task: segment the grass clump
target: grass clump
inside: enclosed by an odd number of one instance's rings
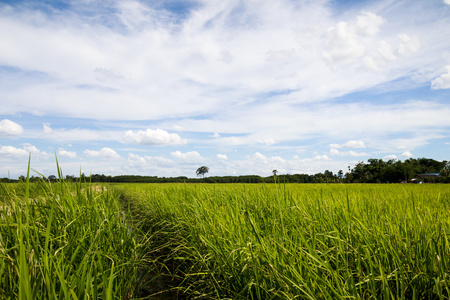
[[[25,182],[14,184],[1,184],[0,189],[0,295],[5,299],[130,299],[139,294],[138,285],[143,276],[139,271],[143,263],[142,244],[130,229],[129,224],[118,203],[118,195],[102,186],[98,186],[87,183],[66,183],[61,179],[55,184],[43,180],[31,183]]]

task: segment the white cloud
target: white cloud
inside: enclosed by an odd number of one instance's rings
[[[344,155],[353,156],[355,157],[360,156],[369,156],[370,154],[363,152],[357,152],[350,150],[352,151],[344,152]]]
[[[142,165],[146,163],[146,159],[144,157],[131,153],[129,153],[128,156],[128,163],[135,165]]]
[[[216,157],[221,160],[227,160],[228,159],[227,155],[223,154],[217,154]]]
[[[358,141],[352,140],[347,142],[346,142],[343,147],[346,148],[365,148],[366,146],[364,142],[359,140]]]
[[[173,156],[178,159],[180,159],[188,163],[199,163],[203,161],[204,160],[202,156],[196,151],[192,151],[183,153],[184,152],[178,151],[177,151],[169,153]]]
[[[335,63],[345,63],[356,58],[360,58],[364,55],[366,50],[364,45],[361,44],[356,33],[354,32],[353,28],[349,27],[346,22],[339,22],[336,27],[329,28],[327,32],[326,49],[323,53],[323,57],[330,62]]]
[[[173,128],[173,130],[180,132],[184,131],[184,128],[181,126],[175,125],[171,127]]]
[[[22,150],[21,148],[17,148],[13,146],[1,146],[0,149],[0,157],[15,160],[22,160],[27,159],[30,154],[31,154],[32,161],[34,157],[35,158],[44,159],[44,160],[49,158],[50,156],[47,152],[39,150],[37,147],[28,143],[24,143],[23,145],[22,143]]]
[[[35,146],[28,143],[23,143],[25,144],[22,144],[24,150],[31,154],[31,157],[36,157],[42,159],[47,159],[51,156],[49,153],[40,150],[36,147]]]
[[[381,57],[385,60],[391,61],[397,59],[397,56],[395,55],[391,45],[387,42],[383,40],[378,43],[378,45],[377,50]]]
[[[60,148],[58,152],[58,156],[62,157],[73,158],[77,158],[77,156],[76,152],[72,151],[68,151],[62,148]]]
[[[331,147],[330,150],[330,155],[348,156],[356,157],[363,156],[369,156],[369,154],[364,152],[357,152],[352,150],[348,151],[339,151],[338,149]]]
[[[174,165],[174,161],[165,157],[157,156],[153,157],[149,156],[145,156],[146,161],[150,163],[150,164],[154,164],[156,166],[165,166],[165,167]]]
[[[19,159],[27,157],[29,153],[26,150],[17,148],[12,146],[1,146],[0,149],[0,158],[15,159]]]
[[[388,155],[383,157],[383,160],[387,161],[390,160],[398,160],[398,157],[397,156],[392,154],[393,155]]]
[[[274,156],[268,157],[258,152],[256,152],[252,155],[248,156],[248,159],[252,161],[268,165],[268,164],[272,165],[277,164],[285,164],[286,162],[284,159],[278,156]]]
[[[410,151],[407,151],[403,152],[400,156],[400,157],[409,158],[413,157],[413,155]]]
[[[327,29],[325,46],[326,50],[323,51],[322,56],[328,61],[332,63],[347,63],[354,60],[354,59],[361,58],[365,55],[368,47],[371,47],[371,41],[364,38],[365,37],[375,36],[379,32],[380,28],[386,21],[382,17],[370,12],[365,12],[356,18],[356,22],[340,22],[334,27]],[[366,63],[373,58],[367,57],[365,59]]]
[[[421,45],[417,36],[410,36],[406,34],[399,34],[398,36],[400,40],[400,43],[397,51],[400,55],[407,56],[412,54],[418,51]]]
[[[125,139],[133,142],[138,144],[151,145],[177,145],[186,144],[187,142],[186,140],[181,138],[178,134],[173,133],[171,134],[164,130],[158,129],[154,130],[150,129],[144,130],[146,131],[140,130],[134,133],[131,129],[125,133]]]
[[[338,144],[330,144],[329,147],[331,148],[338,149],[336,148],[341,148],[342,146]]]
[[[341,144],[330,144],[330,148],[336,148],[334,149],[341,148],[366,148],[364,141],[358,140],[350,140],[345,143],[340,145]]]
[[[330,150],[330,154],[333,155],[339,155],[342,153],[337,149],[335,148],[337,147],[331,147]],[[331,145],[335,145],[337,144],[333,144]]]
[[[275,144],[275,140],[272,138],[263,138],[265,139],[261,139],[257,141],[257,142],[261,144],[268,145],[268,146],[271,145]]]
[[[386,21],[385,19],[373,13],[369,12],[364,12],[363,14],[357,17],[356,26],[358,32],[364,35],[372,36],[375,35],[379,32],[381,25],[382,25],[387,22]]]
[[[330,158],[326,155],[318,155],[314,157],[313,156],[313,160],[319,161],[324,160],[330,160]]]
[[[44,123],[43,126],[44,133],[48,134],[52,132],[52,128],[50,127],[50,123]]]
[[[22,126],[14,122],[7,119],[4,119],[0,121],[0,136],[11,136],[20,135],[23,133],[23,129]]]
[[[439,77],[431,81],[431,88],[434,89],[450,89],[450,65],[449,65],[445,67],[445,68],[447,72],[443,74]]]
[[[86,150],[85,149],[84,154],[89,157],[99,158],[107,160],[114,160],[120,158],[120,156],[117,152],[110,148],[106,147],[105,147],[98,151],[92,150]]]
[[[450,5],[450,0],[444,0],[444,3],[448,5]]]

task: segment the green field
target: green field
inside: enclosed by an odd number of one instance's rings
[[[2,184],[0,198],[0,294],[13,299],[177,299],[295,299],[450,299],[450,185],[277,184],[134,184],[100,185],[42,181],[33,183]]]

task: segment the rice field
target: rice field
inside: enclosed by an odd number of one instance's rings
[[[145,185],[118,185],[134,219],[142,223],[146,231],[156,233],[159,252],[155,255],[162,265],[170,265],[169,271],[180,280],[179,288],[190,297],[221,299],[450,299],[450,190],[448,185],[395,185],[289,184],[221,185],[190,184]]]
[[[436,184],[420,185],[300,184],[122,184],[96,185],[87,183],[47,182],[43,180],[36,183],[0,184],[0,295],[6,299],[450,299],[450,186]]]

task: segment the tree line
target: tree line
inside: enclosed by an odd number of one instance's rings
[[[87,176],[83,173],[78,177],[71,175],[64,176],[65,180],[71,182],[94,182],[117,183],[196,183],[200,182],[209,183],[271,183],[275,182],[296,183],[394,183],[407,182],[419,174],[428,173],[440,173],[436,178],[426,178],[421,180],[425,182],[444,183],[450,183],[450,161],[438,161],[426,158],[411,158],[404,161],[396,160],[369,159],[367,162],[359,162],[352,168],[348,167],[346,171],[341,170],[337,173],[327,170],[323,172],[312,175],[306,174],[282,174],[278,175],[275,169],[272,175],[266,177],[255,175],[227,176],[214,176],[199,178],[189,178],[185,176],[173,177],[144,176],[136,175],[124,175],[114,176],[99,174],[92,174]],[[20,176],[18,180],[13,180],[6,178],[0,179],[0,181],[7,182],[11,182],[26,181],[25,176]],[[57,176],[51,175],[44,179],[51,181],[57,181]],[[30,176],[30,182],[41,180],[41,177]],[[197,175],[203,175],[207,172],[198,172],[200,168],[197,171]]]

